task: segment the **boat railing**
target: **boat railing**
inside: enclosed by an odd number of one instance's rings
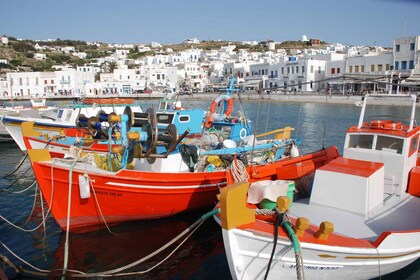
[[[363,103],[359,119],[358,126],[356,127],[360,128],[363,126],[365,115],[368,100],[372,98],[394,98],[409,99],[411,103],[412,110],[411,111],[409,128],[408,131],[411,131],[415,125],[415,114],[416,110],[417,96],[413,94],[412,95],[390,94],[366,94],[363,99]]]

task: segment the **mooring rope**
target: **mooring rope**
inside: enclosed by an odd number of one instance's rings
[[[1,191],[8,192],[12,193],[12,191],[7,190],[12,187],[20,180],[21,180],[24,175],[30,170],[32,170],[32,168],[30,167],[22,173],[21,176],[20,176],[17,178],[10,184],[6,187],[0,190]],[[25,177],[25,183],[28,178],[29,177]]]
[[[8,173],[2,176],[3,178],[13,175],[20,167],[24,162],[28,156],[28,155],[27,151],[24,155],[24,157],[23,157],[15,168],[15,169]]]
[[[7,189],[12,186],[13,185],[11,185],[5,189],[2,189],[1,191],[10,193],[15,194],[20,194],[25,192],[33,187],[37,182],[35,179],[31,184],[32,185],[30,185],[22,190],[18,191],[11,191]],[[20,179],[19,177],[18,181]]]
[[[42,220],[36,227],[32,229],[26,229],[17,225],[14,223],[5,218],[4,216],[0,214],[0,219],[1,219],[13,227],[24,232],[33,232],[37,230],[43,225],[45,226],[45,221],[48,217],[50,212],[50,210],[49,208],[47,212],[44,217],[44,214]],[[29,216],[27,220],[24,225],[26,225],[28,221],[30,216]],[[50,204],[51,206],[52,201],[52,197],[51,195]],[[34,206],[33,207],[31,211],[31,215],[32,215]],[[43,205],[40,206],[43,208]]]
[[[89,177],[89,183],[93,191],[93,193],[96,203],[98,207],[99,212],[104,223],[106,227],[109,232],[114,234],[109,227],[106,221],[100,206],[99,203],[96,193],[96,192],[93,185],[92,181]]]
[[[38,192],[38,184],[35,189],[34,197],[31,211],[25,223],[23,224],[26,225],[28,223],[31,217],[34,212],[36,204],[36,200]],[[42,192],[41,195],[42,197]],[[41,206],[42,208],[42,203]]]
[[[66,235],[64,251],[64,257],[63,266],[62,279],[65,279],[66,271],[67,273],[68,258],[69,242],[70,222],[71,205],[72,187],[72,179],[73,171],[74,167],[78,161],[78,158],[75,158],[69,169],[69,176],[68,178],[69,182],[68,197],[67,212],[66,231]]]
[[[73,274],[67,275],[62,274],[62,276],[68,276],[76,278],[106,277],[119,277],[140,274],[144,274],[154,269],[160,265],[176,252],[192,235],[208,218],[219,213],[221,209],[215,209],[201,216],[199,219],[167,243],[150,254],[136,261],[124,266],[111,270],[94,273],[87,273],[72,269],[67,269],[66,273],[70,272]],[[31,268],[36,271],[28,270],[14,264],[4,256],[0,254],[0,258],[11,267],[15,269],[16,272],[28,275],[34,275],[44,277],[49,277],[52,273],[57,272],[64,271],[59,269],[53,270],[46,270],[38,268],[26,261],[20,257],[7,247],[4,243],[0,241],[0,244],[11,254],[16,258]],[[187,235],[165,258],[150,268],[143,271],[120,273],[120,272],[138,265],[146,261],[160,253],[171,246],[185,235]]]

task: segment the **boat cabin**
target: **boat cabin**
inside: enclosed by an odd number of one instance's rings
[[[411,174],[417,172],[415,168],[417,164],[420,128],[415,125],[415,98],[412,97],[412,113],[409,119],[409,123],[404,124],[398,120],[382,119],[364,120],[364,115],[368,98],[366,96],[362,109],[359,124],[348,129],[345,140],[343,156],[333,161],[316,171],[310,202],[317,204],[334,207],[367,216],[372,209],[393,197],[404,198],[407,194]]]

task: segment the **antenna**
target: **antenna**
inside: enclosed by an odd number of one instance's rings
[[[404,17],[403,20],[403,37],[405,37],[406,25],[406,17]]]

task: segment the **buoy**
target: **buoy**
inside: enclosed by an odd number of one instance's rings
[[[90,198],[90,185],[89,180],[90,180],[87,174],[83,174],[85,175],[79,175],[78,179],[79,181],[79,188],[81,200],[82,199]]]
[[[300,153],[298,147],[294,144],[293,144],[290,151],[290,154],[292,158],[299,157],[300,155]]]

